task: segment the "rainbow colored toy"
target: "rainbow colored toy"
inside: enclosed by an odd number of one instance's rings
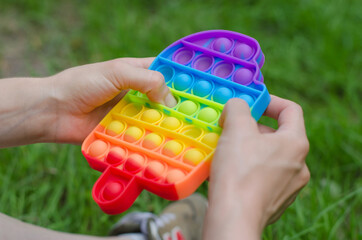
[[[257,41],[245,35],[225,30],[212,30],[192,34],[177,41],[168,47],[155,59],[150,68],[162,73],[168,86],[179,103],[172,108],[152,102],[142,93],[132,90],[112,109],[83,142],[82,151],[92,168],[104,172],[94,185],[92,194],[94,199],[104,212],[111,214],[121,213],[130,207],[143,189],[147,190],[169,200],[178,200],[190,195],[208,178],[211,160],[220,134],[222,130],[217,123],[225,103],[230,99],[235,97],[243,99],[249,104],[252,116],[258,121],[271,99],[264,84],[260,69],[264,62],[264,56]]]

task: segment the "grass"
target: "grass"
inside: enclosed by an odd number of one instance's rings
[[[361,51],[362,33],[360,29],[362,6],[358,1],[329,1],[325,0],[277,1],[120,1],[24,1],[1,0],[0,17],[0,77],[25,75],[40,76],[48,75],[72,66],[126,56],[142,57],[156,55],[167,46],[179,38],[198,31],[210,29],[227,29],[250,35],[258,40],[266,57],[266,63],[262,70],[270,93],[296,101],[303,106],[311,150],[307,160],[312,176],[311,181],[279,221],[265,230],[264,239],[361,239],[362,187],[361,171],[362,167],[362,110],[361,106],[362,96],[362,58]],[[0,211],[16,218],[55,230],[96,235],[103,235],[120,216],[109,216],[102,213],[91,197],[91,187],[101,173],[90,169],[77,146],[46,144],[27,146],[0,150]],[[166,201],[144,191],[130,210],[153,211],[158,212],[166,205]],[[199,190],[206,194],[208,184],[204,184]]]

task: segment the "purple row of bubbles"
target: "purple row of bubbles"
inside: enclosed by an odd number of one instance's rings
[[[239,84],[245,85],[249,85],[253,81],[253,77],[254,73],[250,69],[244,68],[237,69],[236,73],[234,64],[226,61],[220,61],[214,65],[215,61],[213,57],[206,54],[202,54],[194,58],[195,54],[193,50],[183,47],[176,51],[173,55],[173,61],[183,65],[188,65],[191,61],[191,67],[198,70],[205,72],[209,71],[211,68],[211,74],[226,79],[230,77],[234,73],[232,80],[233,81]]]
[[[243,59],[244,60],[248,60],[253,56],[254,52],[253,48],[248,45],[244,43],[236,42],[235,44],[235,41],[229,38],[224,37],[215,38],[211,45],[211,48],[216,51],[218,51],[222,53],[230,53],[231,51],[231,55],[237,58]]]

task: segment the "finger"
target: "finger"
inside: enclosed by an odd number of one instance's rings
[[[274,133],[276,130],[272,128],[258,123],[258,126],[259,132],[263,134],[268,133]]]
[[[244,101],[240,99],[235,98],[228,101],[225,106],[219,121],[219,125],[223,127],[223,132],[227,133],[238,132],[242,131],[243,135],[248,135],[253,134],[258,132],[257,124],[255,120],[251,115],[250,109],[248,104]]]
[[[126,63],[136,67],[145,68],[145,69],[149,68],[153,61],[154,61],[155,57],[149,57],[145,58],[121,58],[118,60],[124,61]]]
[[[115,86],[121,90],[130,88],[141,92],[147,94],[147,95],[151,101],[157,102],[165,105],[171,107],[175,106],[177,103],[175,99],[171,93],[165,82],[162,74],[156,71],[146,69],[137,67],[117,61],[113,65],[112,77],[111,75],[108,79],[115,81]]]
[[[271,101],[264,114],[269,117],[276,119],[278,122],[279,127],[277,131],[279,132],[292,131],[298,134],[305,134],[305,128],[302,108],[297,104],[291,101],[281,98],[275,96],[271,96]]]

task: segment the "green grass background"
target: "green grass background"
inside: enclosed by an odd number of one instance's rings
[[[266,57],[266,62],[262,70],[270,93],[298,102],[304,108],[307,131],[311,147],[307,160],[312,176],[311,181],[279,221],[265,230],[263,239],[362,239],[362,205],[361,197],[362,189],[361,171],[362,167],[362,72],[362,13],[362,7],[359,1],[346,0],[260,1],[181,1],[141,0],[131,1],[24,1],[0,0],[0,77],[21,76],[46,76],[72,66],[127,56],[139,57],[154,56],[177,39],[195,32],[210,29],[227,29],[250,35],[258,40]],[[0,211],[21,220],[56,230],[97,235],[105,235],[109,228],[119,217],[104,215],[91,198],[92,185],[101,174],[89,168],[78,146],[47,144],[36,145],[0,150]],[[138,210],[159,212],[168,202],[144,191],[129,211]],[[202,193],[207,194],[207,183],[200,188]]]

